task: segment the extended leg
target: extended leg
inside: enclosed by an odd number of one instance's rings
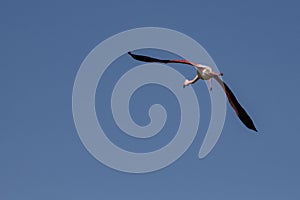
[[[212,78],[209,79],[210,91],[212,91]]]

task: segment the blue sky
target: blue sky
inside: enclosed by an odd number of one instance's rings
[[[298,59],[300,50],[299,2],[294,1],[140,1],[1,1],[0,8],[1,36],[0,83],[1,91],[0,162],[0,199],[6,200],[25,199],[121,199],[268,199],[300,199],[299,184],[300,173],[299,148],[300,135],[298,129],[300,96],[297,88],[300,80]],[[210,54],[223,74],[225,79],[254,120],[259,132],[254,134],[243,126],[229,106],[223,132],[215,148],[205,159],[199,160],[197,156],[209,118],[209,95],[203,81],[194,86],[199,92],[202,125],[195,140],[187,152],[178,160],[170,166],[162,170],[146,174],[129,174],[116,171],[105,166],[91,156],[82,144],[77,134],[72,117],[72,89],[76,74],[82,61],[92,49],[102,41],[115,34],[128,29],[147,26],[155,26],[173,29],[184,33],[198,41]],[[131,149],[140,148],[136,141],[122,140],[118,136],[113,136],[117,143]],[[125,56],[111,66],[121,65],[130,67],[136,63]],[[159,90],[162,94],[162,102],[169,98],[171,94],[153,86],[147,89],[154,94]],[[145,123],[147,119],[133,107],[132,112],[137,120],[141,117],[140,123]],[[146,99],[142,92],[138,91],[133,102],[140,102]],[[188,69],[181,72],[189,78],[194,77],[194,70]],[[176,120],[167,124],[171,129],[177,126]],[[152,143],[145,147],[151,149],[162,144]],[[97,109],[101,110],[102,105],[98,102]],[[163,137],[164,142],[172,136]],[[158,52],[151,50],[152,55]],[[149,103],[158,99],[150,99]]]

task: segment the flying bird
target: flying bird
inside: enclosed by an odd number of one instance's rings
[[[217,73],[213,71],[211,67],[196,63],[186,60],[167,60],[159,59],[141,55],[137,55],[130,52],[128,52],[129,55],[136,60],[146,62],[169,63],[178,63],[185,64],[193,66],[197,69],[197,74],[194,79],[190,80],[185,80],[183,84],[183,87],[190,86],[188,85],[193,84],[196,82],[200,79],[205,80],[209,80],[210,90],[211,92],[212,90],[212,78],[213,78],[221,85],[224,90],[228,100],[230,104],[239,118],[243,123],[246,127],[257,132],[257,130],[252,120],[245,110],[240,104],[231,90],[226,83],[222,81],[219,77],[219,76],[223,76],[223,73]]]

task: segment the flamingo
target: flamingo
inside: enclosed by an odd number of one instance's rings
[[[210,89],[211,92],[212,90],[212,79],[214,78],[222,87],[225,92],[225,93],[230,104],[234,110],[236,114],[245,126],[250,129],[257,132],[257,130],[252,120],[245,110],[240,104],[231,90],[226,83],[222,81],[219,77],[219,76],[223,76],[223,73],[217,73],[213,71],[211,67],[196,63],[186,60],[164,60],[146,56],[141,55],[137,55],[130,52],[128,52],[129,55],[136,60],[144,62],[149,62],[166,63],[164,64],[171,63],[178,63],[190,65],[194,66],[197,70],[197,73],[194,79],[190,80],[185,80],[182,87],[186,87],[197,82],[200,79],[209,81]]]

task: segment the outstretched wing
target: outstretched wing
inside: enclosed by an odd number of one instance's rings
[[[235,96],[228,86],[217,76],[214,76],[214,77],[220,85],[221,85],[225,92],[229,102],[232,107],[235,111],[239,118],[244,124],[247,127],[252,130],[257,131],[257,130],[251,118],[250,117],[241,105],[240,105]],[[194,66],[197,66],[197,64],[186,60],[164,60],[150,57],[141,55],[137,55],[130,52],[127,53],[133,58],[140,61],[147,62],[169,63],[179,63],[186,64]]]
[[[229,102],[232,107],[235,111],[239,118],[243,123],[248,128],[257,132],[257,130],[252,120],[245,110],[239,103],[235,96],[231,90],[227,85],[227,84],[222,81],[218,76],[214,76],[214,77],[217,81],[223,88],[225,92]]]
[[[177,63],[186,64],[194,66],[198,65],[197,64],[186,60],[164,60],[150,57],[141,55],[137,55],[130,52],[127,53],[133,58],[140,61],[146,62],[150,62],[167,63]]]

